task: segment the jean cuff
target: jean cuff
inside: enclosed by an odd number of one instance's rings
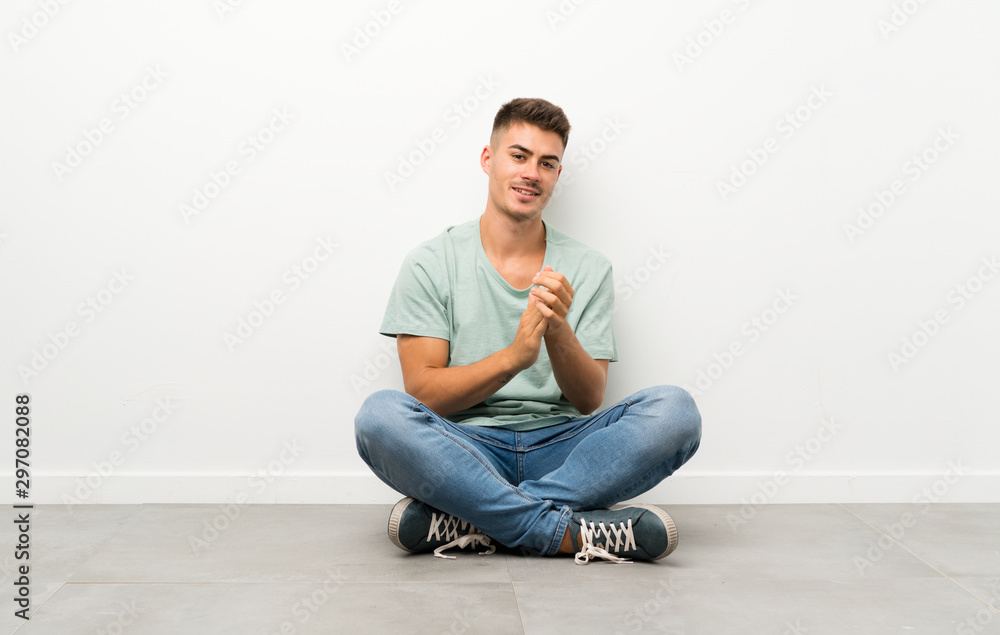
[[[548,552],[543,555],[549,556],[553,556],[557,554],[563,538],[573,514],[572,510],[567,506],[562,506],[561,513],[551,545]]]

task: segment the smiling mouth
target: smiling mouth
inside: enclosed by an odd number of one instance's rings
[[[514,187],[513,190],[517,193],[523,197],[536,197],[541,194],[537,191]]]

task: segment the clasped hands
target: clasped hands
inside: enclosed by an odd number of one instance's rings
[[[515,339],[511,346],[520,365],[526,368],[532,365],[537,359],[543,337],[559,337],[567,328],[565,320],[573,299],[574,291],[567,278],[547,265],[533,277],[529,297],[528,305],[522,314]]]
[[[574,295],[574,290],[564,275],[556,272],[547,264],[543,269],[533,277],[529,297],[528,310],[535,308],[543,317],[546,324],[545,335],[556,335],[564,325],[566,317]]]

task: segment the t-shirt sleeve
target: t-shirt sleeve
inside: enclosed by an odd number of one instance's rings
[[[604,265],[595,277],[599,282],[592,294],[587,298],[575,333],[580,344],[592,358],[618,361],[616,344],[613,331],[612,320],[614,309],[614,287],[612,265],[604,260]]]
[[[380,330],[381,334],[393,337],[402,334],[433,337],[448,340],[450,336],[446,271],[439,256],[430,246],[422,245],[409,253],[404,260],[391,292]]]

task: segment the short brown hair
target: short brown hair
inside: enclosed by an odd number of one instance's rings
[[[511,125],[521,123],[529,124],[546,131],[554,132],[560,136],[565,150],[570,130],[570,124],[563,110],[559,107],[546,100],[538,98],[516,98],[501,106],[495,117],[491,137],[491,143],[501,134],[507,131]]]

